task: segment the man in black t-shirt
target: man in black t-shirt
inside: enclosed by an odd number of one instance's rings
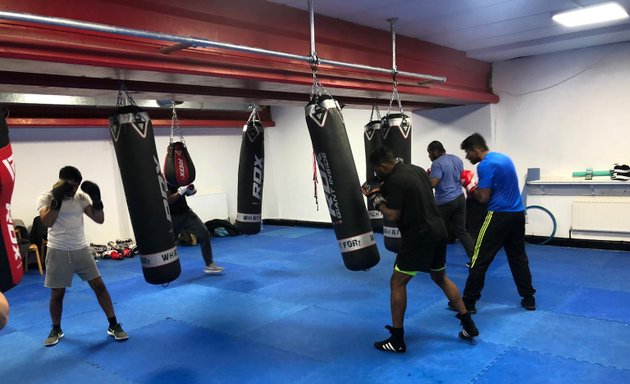
[[[196,238],[201,247],[202,254],[205,264],[204,273],[214,274],[222,272],[224,268],[219,266],[214,263],[212,249],[210,241],[210,233],[202,221],[192,210],[188,205],[186,201],[186,196],[193,196],[197,191],[192,183],[191,185],[179,187],[168,185],[169,193],[168,200],[175,238],[177,239],[181,231],[186,230],[193,234]]]
[[[373,203],[374,207],[382,213],[388,220],[395,222],[401,233],[402,245],[397,255],[390,283],[391,294],[390,298],[392,326],[386,326],[392,336],[384,341],[373,343],[376,349],[395,352],[405,352],[404,333],[403,323],[407,300],[406,284],[419,272],[430,273],[432,280],[439,286],[458,312],[456,316],[460,321],[463,328],[459,336],[466,339],[470,339],[479,333],[463,302],[457,286],[448,278],[445,271],[447,232],[444,222],[439,214],[428,175],[422,168],[398,161],[390,151],[380,148],[370,154],[370,162],[379,180],[370,180],[362,186],[362,191]]]

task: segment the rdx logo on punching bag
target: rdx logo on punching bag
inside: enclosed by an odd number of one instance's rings
[[[14,229],[11,212],[11,206],[10,202],[5,204],[6,214],[5,219],[9,236],[11,242],[15,260],[21,260],[21,256],[19,251],[19,247],[16,234]]]
[[[172,222],[170,211],[168,203],[167,193],[167,187],[166,182],[164,178],[161,173],[160,166],[157,158],[154,154],[153,159],[156,166],[156,174],[158,179],[158,183],[160,186],[160,191],[162,196],[163,204],[165,209],[166,217],[169,222]]]
[[[252,196],[258,199],[258,200],[262,200],[263,171],[263,158],[258,157],[255,153],[254,169],[253,173]]]
[[[14,181],[15,179],[15,166],[12,155],[11,155],[2,161],[5,167],[10,175],[12,180]]]
[[[175,150],[175,157],[179,173],[179,175],[180,179],[184,180],[186,177],[186,168],[184,162],[183,155],[183,151],[179,150]]]
[[[317,156],[317,161],[320,172],[322,182],[322,186],[325,193],[328,207],[331,218],[341,220],[342,217],[337,198],[336,193],[333,187],[334,183],[331,170],[329,164],[327,157],[325,153],[319,153]]]

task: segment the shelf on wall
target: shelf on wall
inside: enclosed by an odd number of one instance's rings
[[[527,173],[526,186],[526,191],[528,195],[547,195],[570,196],[630,196],[630,181],[623,181],[607,179],[604,177],[596,177],[591,180],[585,180],[577,178],[562,178],[554,179],[550,178],[540,179],[540,168],[529,168]]]

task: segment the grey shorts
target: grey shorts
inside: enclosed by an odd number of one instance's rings
[[[50,288],[63,288],[70,287],[72,283],[72,278],[75,273],[84,281],[89,281],[100,276],[100,274],[93,256],[93,251],[91,247],[86,247],[81,249],[69,251],[61,250],[50,248],[47,249],[45,262],[46,266],[45,287]]]

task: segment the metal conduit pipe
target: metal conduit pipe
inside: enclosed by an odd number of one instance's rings
[[[186,44],[191,46],[210,47],[290,59],[309,63],[313,60],[311,56],[304,56],[252,47],[219,42],[202,39],[134,29],[62,18],[36,15],[32,14],[0,11],[0,18],[9,20],[56,26],[130,36]],[[386,74],[393,74],[392,69],[388,69],[358,64],[349,63],[331,60],[319,59],[319,63],[333,66],[350,68]],[[421,79],[420,84],[424,84],[428,81],[443,83],[447,81],[445,77],[401,71],[395,71],[398,76]]]

